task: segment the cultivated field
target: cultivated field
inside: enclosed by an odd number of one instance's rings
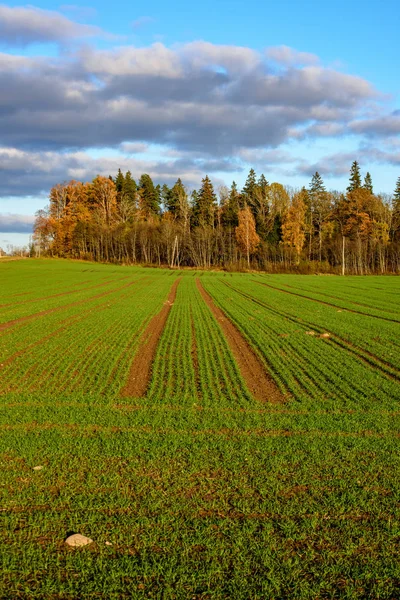
[[[400,455],[399,451],[400,361],[400,279],[395,277],[329,277],[224,273],[135,268],[53,260],[29,260],[0,263],[0,499],[2,572],[0,598],[179,598],[213,599],[400,598]],[[63,540],[73,531],[91,537],[94,543],[82,548],[69,548]]]

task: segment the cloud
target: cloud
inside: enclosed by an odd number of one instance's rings
[[[333,121],[342,126],[357,118],[365,104],[376,99],[378,94],[366,80],[320,67],[288,68],[274,74],[262,55],[248,48],[231,46],[220,46],[200,41],[170,48],[159,42],[145,47],[124,46],[107,50],[86,47],[75,54],[56,58],[29,58],[6,54],[0,55],[0,85],[2,92],[0,99],[0,145],[33,150],[66,150],[93,147],[118,147],[124,143],[156,143],[184,151],[193,150],[214,158],[234,154],[238,148],[272,148],[299,136],[306,126],[310,136],[322,135]]]
[[[374,136],[395,137],[399,131],[400,115],[395,111],[387,115],[385,109],[386,99],[365,79],[325,67],[315,55],[284,46],[270,48],[262,52],[243,46],[213,44],[203,40],[169,46],[159,42],[146,46],[118,45],[101,49],[79,43],[82,39],[103,33],[97,28],[75,22],[59,13],[28,7],[10,8],[0,5],[0,37],[5,43],[25,45],[36,42],[68,42],[68,52],[63,51],[57,56],[28,56],[0,53],[0,169],[2,177],[2,194],[14,196],[44,193],[56,182],[71,178],[90,179],[97,174],[115,173],[119,167],[136,173],[148,172],[156,179],[171,182],[182,174],[189,185],[197,185],[204,173],[240,171],[245,164],[285,166],[309,173],[313,166],[284,152],[279,147],[294,141],[334,138],[350,134],[362,141]],[[321,159],[321,172],[340,173],[343,167],[340,159],[329,161],[329,157]],[[121,157],[92,158],[87,149],[112,148],[122,153]],[[76,10],[73,6],[64,6],[64,10]]]
[[[0,233],[25,233],[29,234],[32,233],[33,226],[34,222],[34,216],[30,215],[26,215],[12,214],[9,213],[5,214],[0,214]]]
[[[236,165],[227,159],[215,160],[194,158],[190,154],[186,157],[167,157],[163,160],[158,159],[144,158],[137,159],[129,156],[103,156],[95,159],[86,152],[77,152],[63,153],[51,151],[35,152],[3,147],[0,151],[0,172],[2,183],[2,195],[6,197],[18,197],[30,195],[47,195],[51,187],[56,183],[73,179],[81,181],[89,181],[98,175],[109,176],[115,176],[119,168],[124,172],[130,170],[134,178],[138,179],[142,173],[147,173],[158,183],[174,184],[179,176],[189,188],[198,187],[206,172],[211,173],[223,171],[230,172],[237,167],[241,169],[241,165]]]
[[[360,134],[364,134],[371,137],[383,137],[397,135],[400,133],[400,110],[395,110],[390,115],[380,116],[381,117],[353,121],[350,125],[351,130],[355,133]]]
[[[305,52],[300,52],[292,48],[285,45],[281,45],[268,48],[266,54],[269,59],[279,64],[287,66],[302,65],[318,65],[320,61],[319,57],[314,54]]]
[[[76,39],[97,36],[103,32],[97,27],[78,23],[71,20],[57,12],[45,10],[31,6],[21,7],[11,7],[4,5],[0,5],[0,46],[26,46],[34,43],[55,42],[63,42]]]

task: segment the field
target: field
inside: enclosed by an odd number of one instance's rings
[[[121,598],[264,599],[353,598],[394,599],[400,597],[400,455],[399,451],[400,379],[400,279],[395,277],[353,277],[246,274],[148,269],[56,260],[22,260],[0,263],[0,434],[1,598]],[[64,540],[71,531],[91,537],[93,543],[82,548],[69,548]]]

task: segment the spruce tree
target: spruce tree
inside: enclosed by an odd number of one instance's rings
[[[400,206],[400,177],[398,177],[396,184],[395,190],[393,196],[394,201],[398,203]]]
[[[397,180],[395,190],[393,196],[392,208],[393,222],[393,229],[396,234],[400,229],[400,176]]]
[[[357,161],[353,161],[351,169],[350,172],[349,185],[347,188],[347,192],[352,192],[357,189],[361,188],[361,178],[360,169],[359,165]]]
[[[372,194],[373,194],[373,187],[372,180],[371,176],[369,172],[367,172],[365,177],[364,179],[364,183],[363,188],[367,190]]]
[[[317,195],[326,191],[323,180],[321,176],[317,170],[313,176],[309,186],[309,192],[312,198],[313,197],[317,196]]]
[[[256,174],[252,167],[249,172],[248,176],[242,191],[242,195],[244,196],[246,202],[249,206],[254,207],[256,200],[257,187]]]
[[[232,227],[236,227],[238,224],[238,219],[240,196],[238,191],[236,182],[233,181],[229,194],[227,201],[223,208],[222,220],[224,225]]]
[[[171,190],[167,184],[163,184],[162,188],[161,189],[161,201],[163,208],[164,212],[170,212],[171,208],[170,207],[171,197],[172,193]]]
[[[137,208],[137,186],[135,180],[133,179],[130,171],[127,171],[125,175],[122,191],[124,197],[132,207]]]
[[[142,174],[139,183],[139,189],[141,200],[141,209],[146,219],[152,216],[158,215],[160,211],[159,198],[158,192],[155,187],[151,178],[148,174]]]
[[[261,174],[261,176],[260,176],[257,184],[263,198],[266,198],[267,194],[268,194],[269,184],[264,175],[265,174]]]
[[[125,180],[120,168],[118,169],[118,173],[114,181],[116,188],[118,196],[118,199],[120,199],[120,195],[122,191],[125,181]]]
[[[202,185],[195,198],[194,211],[194,221],[196,225],[203,226],[213,226],[215,213],[217,206],[217,198],[211,181],[207,175],[202,180]]]

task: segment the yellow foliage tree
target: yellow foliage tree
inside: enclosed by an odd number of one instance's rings
[[[248,266],[250,267],[250,257],[255,251],[260,241],[260,238],[256,232],[255,220],[249,207],[246,207],[238,212],[238,220],[239,224],[235,229],[235,234],[238,245],[240,249],[247,257]]]
[[[304,199],[306,192],[307,191],[303,190],[294,195],[290,208],[286,212],[282,225],[282,243],[288,247],[294,247],[296,254],[296,264],[299,264],[301,252],[303,248],[305,240],[305,220],[306,206]]]

